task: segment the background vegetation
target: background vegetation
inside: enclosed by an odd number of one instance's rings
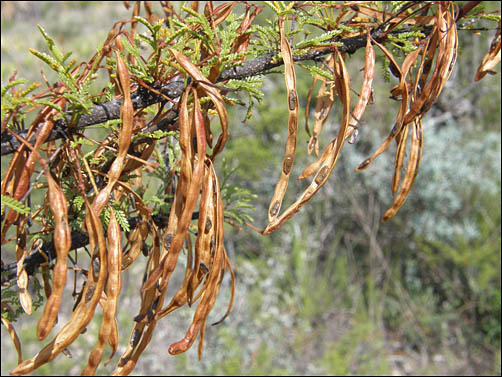
[[[395,112],[386,110],[397,105],[383,95],[376,97],[358,143],[346,147],[330,180],[310,203],[278,232],[264,237],[248,229],[226,228],[226,246],[237,276],[237,295],[234,309],[223,325],[207,328],[204,358],[198,362],[196,348],[175,357],[166,355],[167,346],[183,336],[192,312],[183,308],[170,319],[163,321],[133,374],[271,374],[501,374],[500,350],[501,346],[501,172],[500,75],[487,77],[475,84],[473,77],[495,31],[490,29],[477,35],[459,30],[461,51],[453,74],[434,109],[425,118],[424,154],[417,180],[408,201],[391,221],[382,226],[378,220],[392,201],[388,187],[391,179],[389,155],[381,155],[369,170],[357,174],[352,171],[382,140]],[[91,2],[2,2],[2,86],[16,68],[21,78],[39,79],[40,61],[26,51],[31,47],[43,51],[44,42],[35,25],[39,24],[78,60],[88,58],[105,38],[112,23],[129,15],[121,3]],[[237,168],[229,180],[255,193],[253,216],[256,224],[265,224],[268,203],[279,172],[288,110],[283,100],[286,96],[282,76],[270,74],[266,77],[265,99],[246,123],[240,123],[246,114],[239,109],[233,110],[229,142],[223,157],[230,168]],[[35,374],[77,374],[82,370],[99,328],[95,321],[84,336],[71,346],[72,359],[60,356],[54,362],[37,370]],[[135,299],[143,268],[137,266],[124,275],[124,294],[119,303],[119,328],[127,328],[139,304]],[[15,325],[23,346],[23,356],[30,357],[40,348],[33,329],[40,313],[36,312],[30,317],[24,316]],[[2,375],[16,366],[15,352],[2,326]],[[300,109],[304,106],[311,76],[297,69]],[[225,283],[211,318],[218,318],[225,311],[230,285]],[[363,51],[359,51],[346,61],[352,78],[362,67]],[[381,69],[375,77],[375,93],[387,93],[389,86]],[[299,154],[297,167],[306,165],[311,159]],[[109,366],[98,368],[98,373],[109,374],[117,356]],[[299,152],[308,139],[299,133]],[[291,192],[299,192],[301,186],[291,181]],[[325,129],[334,138],[336,129],[327,124]],[[65,302],[65,313],[69,317],[72,303]],[[118,354],[128,340],[123,336]],[[499,2],[488,6],[501,8]],[[267,19],[266,11],[258,19]]]

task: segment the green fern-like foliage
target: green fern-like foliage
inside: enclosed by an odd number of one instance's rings
[[[16,211],[21,214],[25,215],[30,213],[30,208],[26,206],[22,203],[8,196],[2,195],[1,194],[1,198],[2,208],[1,212],[2,216],[4,213],[4,209],[3,205],[4,205]]]

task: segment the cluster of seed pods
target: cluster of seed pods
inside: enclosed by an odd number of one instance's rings
[[[187,351],[199,337],[199,358],[202,354],[206,323],[217,298],[226,270],[231,274],[232,292],[228,309],[219,323],[229,314],[234,299],[234,276],[224,245],[224,208],[213,161],[224,149],[229,136],[225,98],[215,83],[221,72],[213,68],[206,78],[199,66],[181,51],[165,46],[173,60],[190,81],[177,101],[180,159],[172,171],[178,178],[167,226],[163,228],[155,226],[150,209],[129,182],[121,180],[124,174],[145,166],[156,147],[153,141],[132,157],[130,150],[138,119],[131,100],[131,74],[123,58],[126,54],[118,36],[124,23],[119,23],[112,30],[101,53],[93,58],[97,63],[115,49],[116,71],[110,73],[122,98],[120,128],[115,148],[116,156],[106,172],[98,172],[87,166],[81,151],[64,145],[61,150],[67,157],[85,203],[84,228],[89,236],[90,263],[71,318],[47,345],[31,359],[22,360],[19,341],[10,323],[2,318],[18,351],[19,364],[11,373],[16,375],[29,373],[64,352],[85,329],[94,316],[98,304],[103,308],[103,315],[96,344],[90,354],[83,374],[92,375],[101,362],[107,343],[113,349],[107,363],[118,349],[119,337],[116,315],[122,281],[121,274],[137,260],[148,238],[152,239],[152,248],[146,252],[148,263],[142,284],[140,309],[126,347],[113,374],[126,376],[133,370],[152,337],[159,320],[185,305],[196,305],[192,321],[184,337],[168,347],[169,354],[178,354]],[[350,82],[344,54],[334,44],[323,64],[333,73],[332,79],[316,75],[313,82],[322,81],[314,113],[315,121],[307,149],[318,157],[297,176],[299,180],[310,178],[308,186],[288,208],[280,211],[295,161],[298,127],[299,104],[292,48],[287,38],[285,16],[279,16],[280,50],[283,62],[287,97],[285,101],[289,112],[285,150],[280,173],[268,209],[268,223],[260,233],[271,234],[292,217],[314,196],[327,181],[337,162],[346,139],[350,144],[356,136],[366,109],[372,100],[372,85],[375,73],[375,45],[382,51],[399,83],[391,89],[392,96],[401,102],[392,130],[375,152],[357,167],[357,171],[364,170],[395,141],[396,146],[392,192],[394,201],[381,220],[389,220],[404,203],[409,194],[419,170],[423,144],[422,118],[436,101],[449,77],[456,61],[458,43],[455,8],[451,2],[439,2],[435,15],[416,19],[432,27],[431,33],[399,65],[390,51],[375,40],[368,27],[366,37],[364,74],[356,105],[351,109]],[[37,152],[53,129],[55,112],[51,107],[45,107],[32,125],[41,129],[33,147],[23,140],[23,147],[30,149],[32,154],[17,153],[6,175],[5,183],[15,177],[16,185],[4,183],[1,190],[19,201],[26,193],[37,161],[41,163],[48,185],[46,205],[42,210],[51,212],[54,220],[51,230],[57,255],[57,261],[52,274],[52,284],[47,283],[47,265],[43,266],[47,302],[37,327],[37,336],[41,341],[49,335],[57,319],[66,282],[68,254],[71,244],[67,201],[48,164]],[[18,219],[14,210],[7,215],[2,234],[2,241],[9,226],[17,223],[17,245],[18,283],[21,304],[26,312],[31,312],[31,299],[27,291],[27,275],[23,268],[26,249],[25,218]],[[124,238],[116,216],[111,210],[105,235],[100,215],[110,204],[125,196],[130,197],[139,215],[137,224]],[[249,26],[260,9],[247,6],[239,29],[240,35],[230,49],[232,53],[246,53],[250,40]],[[337,100],[341,103],[341,117],[336,137],[327,144],[319,156],[319,143],[325,123]],[[183,250],[186,250],[187,261],[182,285],[165,306],[166,292]],[[207,2],[204,12],[213,30],[229,16],[235,3],[224,4],[213,10],[212,2]],[[478,71],[476,80],[490,72],[500,55],[500,22],[499,30]],[[357,11],[383,23],[385,14],[362,4]],[[210,113],[217,114],[221,129],[213,148]],[[84,174],[88,176],[95,193],[92,203],[88,196]],[[198,210],[195,238],[189,233],[193,215]],[[98,189],[93,177],[99,173],[108,182]],[[408,20],[404,14],[393,19],[392,28]],[[112,149],[113,135],[99,147]],[[410,147],[406,171],[402,174],[409,139]],[[65,100],[62,96],[56,104],[63,107]],[[155,17],[145,4],[151,22]],[[139,15],[139,1],[132,12]],[[308,95],[308,103],[312,96],[313,84]],[[132,21],[132,35],[137,24]]]

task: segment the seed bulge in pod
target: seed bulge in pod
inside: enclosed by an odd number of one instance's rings
[[[308,147],[309,150],[313,150],[315,146],[317,139],[317,137],[315,136],[313,136],[310,143]]]
[[[327,176],[328,175],[329,167],[327,166],[323,166],[320,170],[315,179],[316,184],[320,184]]]
[[[139,340],[141,334],[140,330],[136,329],[135,329],[132,336],[131,335],[130,344],[133,348],[134,347],[136,346]]]
[[[292,89],[289,93],[289,97],[288,99],[289,105],[289,109],[292,111],[294,111],[296,107],[297,96],[295,91],[293,90]]]
[[[323,120],[328,116],[330,108],[329,106],[324,106],[321,111],[319,115],[319,120]]]
[[[288,156],[284,158],[283,165],[283,170],[284,174],[288,175],[291,171],[291,170],[293,163],[293,158],[289,156]]]
[[[355,144],[359,139],[359,132],[357,128],[355,128],[353,133],[350,136],[348,142],[350,144]]]
[[[277,215],[278,212],[280,207],[280,202],[277,200],[276,200],[271,208],[269,212],[272,217]]]
[[[86,293],[85,298],[85,303],[89,302],[92,298],[93,295],[96,288],[94,285],[90,285]]]
[[[368,158],[362,162],[357,168],[358,170],[363,169],[367,167],[370,163],[371,162],[370,158]]]
[[[207,233],[211,230],[212,226],[212,223],[209,217],[206,217],[205,232],[206,233]]]

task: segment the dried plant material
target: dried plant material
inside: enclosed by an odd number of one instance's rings
[[[173,55],[177,61],[197,83],[202,84],[201,88],[210,98],[216,108],[219,117],[222,130],[222,133],[219,137],[212,154],[211,159],[214,159],[217,154],[223,150],[229,135],[228,132],[228,116],[224,105],[224,101],[222,96],[218,89],[211,85],[207,85],[208,81],[196,66],[191,62],[189,58],[175,50],[170,48],[168,49]]]
[[[236,3],[193,2],[178,12],[170,2],[162,2],[163,17],[158,17],[149,2],[134,5],[130,19],[117,22],[111,29],[102,48],[87,62],[71,63],[42,29],[51,54],[35,53],[62,78],[54,86],[43,76],[47,89],[26,97],[39,84],[23,89],[14,88],[22,81],[12,75],[1,96],[8,102],[2,124],[2,154],[16,152],[2,180],[1,192],[9,201],[1,236],[2,244],[16,240],[16,263],[9,266],[18,286],[20,305],[29,314],[33,303],[27,289],[33,252],[46,257],[41,265],[47,302],[37,327],[38,338],[45,338],[55,324],[66,282],[68,252],[75,234],[70,228],[80,228],[88,234],[89,265],[78,255],[72,270],[84,281],[80,293],[74,284],[75,304],[70,321],[32,358],[22,362],[21,347],[11,323],[3,319],[16,348],[19,364],[11,374],[27,374],[62,353],[71,358],[68,347],[87,329],[99,303],[104,312],[98,335],[83,374],[95,374],[108,343],[112,349],[107,364],[118,349],[119,331],[116,316],[122,272],[141,260],[146,262],[139,295],[139,311],[123,353],[112,374],[129,375],[153,337],[159,320],[185,305],[194,308],[193,318],[184,336],[167,348],[172,355],[187,351],[199,337],[198,354],[202,358],[206,326],[228,269],[231,276],[231,295],[226,311],[213,325],[221,323],[231,312],[235,294],[235,278],[224,244],[224,206],[214,163],[230,136],[226,106],[241,102],[228,93],[247,93],[250,100],[246,118],[251,115],[253,100],[261,100],[257,76],[283,65],[286,90],[284,104],[289,112],[285,151],[278,167],[280,174],[267,210],[268,223],[262,234],[271,234],[302,208],[329,179],[346,140],[356,143],[368,102],[372,104],[372,84],[375,73],[375,45],[382,50],[392,75],[399,81],[389,92],[400,105],[391,131],[378,148],[356,170],[365,169],[395,141],[396,145],[391,191],[395,199],[381,220],[388,221],[406,201],[419,171],[423,146],[422,119],[439,97],[454,68],[459,47],[456,23],[474,7],[475,1],[460,7],[452,2],[394,4],[381,11],[372,3],[267,3],[277,16],[271,27],[254,27],[252,23],[263,8],[247,2],[240,18],[232,15]],[[314,76],[307,100],[305,126],[309,137],[307,151],[319,158],[305,168],[298,179],[310,178],[305,189],[286,210],[281,208],[295,162],[299,107],[294,61],[322,62],[326,70],[309,67]],[[351,111],[349,78],[344,57],[364,47],[365,53],[364,75],[356,106]],[[337,97],[340,101],[342,114],[336,137],[327,144],[319,157],[319,144],[325,145],[321,132]],[[475,76],[478,81],[500,61],[500,21],[499,28]],[[39,161],[49,186],[40,209],[25,216],[25,202],[44,195],[29,196],[44,186],[34,174]],[[57,259],[46,247],[26,249],[26,239],[32,237],[31,220],[41,226],[36,232],[52,238]],[[96,96],[88,94],[89,85],[101,69],[109,72],[109,86]],[[145,195],[152,169],[158,169],[163,188],[148,202]],[[85,134],[87,126],[103,123],[109,134],[97,142]],[[308,126],[308,110],[316,81],[321,80],[311,133]],[[173,287],[172,275],[182,260],[185,275],[180,286]],[[404,52],[402,63],[384,45],[391,43]],[[220,121],[221,131],[213,146],[211,123]],[[19,132],[18,128],[34,111],[39,112],[26,130]],[[293,42],[298,32],[297,22],[305,29],[305,40]],[[83,140],[95,143],[92,153],[83,152]],[[12,225],[16,225],[16,237],[6,240],[6,235]],[[16,317],[8,302],[2,302],[2,310]],[[56,259],[51,286],[49,270],[51,259]],[[148,30],[139,36],[138,22]],[[105,240],[102,218],[108,223]],[[53,140],[66,138],[61,147]],[[144,46],[154,49],[151,54],[145,53]],[[124,230],[126,243],[121,245]]]
[[[91,249],[95,246],[98,250],[97,258],[98,258],[100,269],[97,279],[95,276],[94,265],[91,260],[89,268],[88,279],[82,293],[82,299],[75,309],[69,322],[65,325],[51,342],[32,358],[24,361],[13,370],[10,375],[20,375],[29,373],[44,364],[52,360],[72,343],[82,332],[93,317],[96,306],[98,303],[105,284],[107,272],[106,249],[105,241],[101,223],[99,219],[94,213],[85,197],[86,203],[87,211],[86,221],[89,234]]]
[[[115,317],[117,309],[118,298],[121,288],[121,264],[122,255],[120,226],[112,210],[111,213],[107,233],[108,247],[107,251],[108,269],[108,274],[106,284],[106,300],[103,306],[103,317],[98,336],[98,343],[90,353],[88,363],[81,374],[85,375],[94,375],[96,369],[101,361],[105,347],[113,333],[113,328],[115,321]]]
[[[45,161],[41,160],[49,186],[48,191],[49,202],[50,208],[54,218],[54,234],[53,238],[57,256],[57,261],[53,271],[52,286],[52,292],[46,303],[43,313],[38,322],[37,331],[37,336],[40,341],[48,335],[55,323],[59,310],[62,298],[62,294],[66,283],[67,273],[67,258],[71,245],[71,231],[69,227],[68,216],[68,206],[66,198],[61,188],[56,182],[49,171]]]
[[[21,364],[23,360],[22,355],[21,345],[19,339],[15,330],[11,323],[6,318],[2,316],[1,318],[2,322],[10,336],[15,347],[18,357],[18,364]]]
[[[338,96],[343,105],[343,110],[341,124],[336,139],[332,142],[333,148],[328,151],[323,165],[318,170],[313,180],[310,184],[295,202],[278,217],[268,224],[266,228],[261,232],[264,234],[269,234],[276,230],[286,221],[297,213],[305,203],[307,203],[313,196],[326,182],[338,159],[340,151],[345,140],[345,136],[348,128],[350,116],[350,98],[349,94],[350,86],[350,80],[343,58],[339,52],[335,47],[335,52],[334,81],[336,85]]]
[[[46,118],[42,125],[32,152],[27,159],[24,165],[17,165],[20,170],[20,175],[16,177],[16,183],[12,198],[19,201],[28,191],[30,180],[36,166],[36,163],[39,157],[38,153],[35,153],[48,138],[54,126],[54,121],[55,111],[47,106],[46,110],[43,110],[35,120],[32,125],[33,130],[41,121],[45,116]],[[10,209],[6,217],[5,222],[2,228],[1,237],[1,243],[5,244],[5,235],[10,226],[18,219],[18,212]],[[6,189],[7,185],[3,182],[2,186],[2,190]],[[23,151],[24,144],[20,147],[19,151]]]
[[[401,178],[401,171],[403,163],[405,156],[406,148],[408,137],[409,127],[405,127],[401,133],[396,137],[397,145],[398,143],[395,159],[395,164],[392,185],[392,194],[395,195],[398,190]]]
[[[404,177],[401,189],[390,208],[385,213],[382,219],[382,224],[392,217],[405,202],[410,192],[418,172],[422,152],[423,140],[423,136],[422,125],[420,119],[417,119],[410,127],[412,128],[411,137],[411,148],[405,177]]]
[[[310,155],[314,149],[317,156],[319,152],[318,139],[324,125],[333,106],[335,94],[334,93],[334,82],[327,82],[326,78],[317,75],[312,86],[317,79],[322,80],[322,84],[318,92],[315,112],[314,116],[315,118],[315,122],[312,135],[308,143],[308,152]],[[332,71],[334,70],[334,62],[333,55],[330,55],[325,62],[326,66]]]
[[[32,315],[32,300],[30,295],[28,291],[28,275],[24,267],[24,262],[26,255],[26,223],[27,219],[26,216],[22,216],[17,227],[16,259],[17,267],[17,283],[19,294],[19,298],[21,306],[28,315]]]
[[[497,27],[497,31],[491,43],[489,51],[485,54],[479,67],[478,67],[474,81],[478,81],[482,79],[487,73],[492,74],[496,74],[496,71],[492,69],[500,62],[501,58],[501,45],[502,41],[501,36],[501,22],[500,20]]]
[[[222,280],[225,263],[225,254],[223,246],[224,227],[223,216],[223,204],[220,195],[218,180],[211,164],[211,172],[216,186],[215,195],[216,218],[215,231],[216,235],[215,242],[213,259],[209,267],[211,269],[207,278],[207,284],[201,296],[198,307],[197,307],[192,324],[189,328],[184,338],[178,342],[173,344],[169,348],[169,353],[174,355],[184,352],[189,349],[194,342],[201,329],[205,324],[208,315],[214,305]],[[198,354],[201,355],[201,349]]]
[[[294,157],[296,150],[296,143],[298,124],[298,101],[296,89],[296,78],[294,69],[291,49],[288,41],[285,35],[282,18],[279,21],[279,25],[281,40],[281,51],[284,62],[285,70],[285,79],[288,96],[287,100],[289,109],[288,128],[288,136],[286,142],[286,150],[281,175],[275,187],[274,193],[270,202],[268,214],[268,219],[269,223],[273,222],[279,212],[288,185],[290,173],[294,162]]]
[[[364,76],[358,102],[351,114],[347,130],[344,137],[346,139],[351,137],[357,130],[358,124],[362,118],[367,105],[371,97],[373,80],[375,71],[375,54],[371,42],[370,35],[368,34],[365,52],[365,59]],[[333,149],[337,141],[336,137],[333,141],[326,146],[320,158],[305,168],[298,178],[300,180],[308,177],[315,173],[326,160]]]
[[[119,136],[119,151],[108,172],[108,184],[97,194],[93,204],[94,211],[99,215],[108,202],[112,191],[116,183],[119,179],[122,173],[125,164],[125,160],[131,141],[133,127],[134,111],[131,99],[130,90],[130,79],[128,69],[117,51],[116,55],[117,65],[117,72],[124,97],[122,102],[121,111],[122,126]]]

